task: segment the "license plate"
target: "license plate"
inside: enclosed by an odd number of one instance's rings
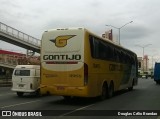
[[[59,86],[58,85],[57,90],[65,90],[65,87],[61,86]]]
[[[24,84],[19,84],[19,87],[24,87]]]

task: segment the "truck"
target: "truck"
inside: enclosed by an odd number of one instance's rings
[[[158,84],[160,84],[160,62],[156,62],[155,64],[154,71],[154,81]]]

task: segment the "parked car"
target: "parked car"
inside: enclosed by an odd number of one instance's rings
[[[146,78],[147,80],[148,76],[144,74],[143,74],[141,78]]]

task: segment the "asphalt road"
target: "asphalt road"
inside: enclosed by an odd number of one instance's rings
[[[37,97],[33,95],[25,94],[24,97],[20,98],[15,94],[17,93],[10,91],[11,87],[0,87],[0,108],[1,112],[6,110],[10,111],[11,110],[17,110],[23,112],[27,111],[40,110],[50,110],[50,114],[54,115],[56,116],[48,117],[43,116],[41,117],[37,117],[37,119],[45,118],[51,118],[51,119],[55,118],[70,119],[70,118],[77,119],[86,119],[84,118],[91,119],[102,119],[100,118],[109,119],[127,119],[125,118],[134,119],[160,119],[158,116],[141,116],[141,112],[139,112],[139,110],[143,112],[143,110],[149,110],[147,111],[153,110],[160,110],[160,85],[158,85],[152,80],[154,79],[139,79],[139,85],[135,86],[133,91],[124,90],[117,92],[113,98],[105,100],[106,101],[99,101],[97,98],[91,99],[76,98],[69,101],[64,100],[63,97],[59,96],[45,96]],[[134,115],[133,114],[133,109],[134,111],[138,115],[139,113],[139,116],[117,116],[125,113]],[[117,114],[118,115],[112,116],[105,116],[112,110],[119,110],[112,113]],[[16,117],[0,117],[0,119],[5,119],[5,118],[9,119],[12,118],[18,119],[17,115]],[[81,111],[89,114],[88,115],[88,116],[81,115]],[[24,118],[30,118],[32,117],[22,117]],[[156,113],[156,111],[152,112]],[[86,110],[88,111],[83,111]]]

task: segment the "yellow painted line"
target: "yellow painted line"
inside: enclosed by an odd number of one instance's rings
[[[34,101],[33,101],[21,103],[10,105],[5,106],[1,107],[0,108],[2,109],[12,107],[16,106],[23,105],[31,103],[33,103],[41,101],[42,100],[36,100]]]

